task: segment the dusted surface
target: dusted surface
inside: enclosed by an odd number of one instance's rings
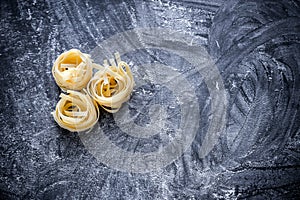
[[[300,76],[299,71],[300,55],[300,6],[299,1],[226,1],[216,0],[207,2],[203,1],[144,1],[118,1],[114,2],[74,1],[50,1],[45,2],[31,1],[1,1],[0,55],[1,61],[1,122],[1,138],[0,183],[1,199],[69,199],[69,195],[76,199],[83,198],[94,199],[174,199],[263,198],[281,199],[290,197],[295,198],[300,195],[300,155],[299,114]],[[97,161],[85,147],[77,134],[70,133],[58,127],[49,113],[54,110],[60,92],[51,75],[51,67],[57,56],[64,51],[73,48],[89,53],[101,42],[118,33],[140,27],[153,27],[168,28],[193,36],[196,44],[204,46],[215,61],[223,79],[229,102],[226,127],[213,150],[203,160],[197,154],[207,127],[203,123],[193,143],[182,156],[171,164],[157,172],[141,174],[117,171]],[[149,109],[139,110],[141,104],[149,105],[151,94],[155,94],[154,102],[164,103],[172,107],[166,115],[175,116],[170,119],[173,125],[177,123],[176,113],[178,108],[176,102],[168,88],[147,84],[136,89],[130,101],[133,114],[139,113],[134,122],[141,125],[149,122]],[[155,151],[160,142],[166,142],[155,137],[142,141],[127,136],[119,132],[111,122],[111,115],[103,114],[99,122],[109,139],[122,148],[131,151],[144,152]],[[157,62],[185,69],[191,66],[185,61],[166,52],[151,49],[128,54],[125,58],[135,64]],[[193,76],[201,114],[204,121],[209,121],[207,106],[210,102],[206,87],[200,76]]]

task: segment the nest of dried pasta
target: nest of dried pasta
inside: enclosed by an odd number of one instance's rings
[[[125,62],[121,60],[119,53],[115,53],[115,58],[108,61],[104,60],[103,66],[94,63],[90,56],[75,49],[73,49],[60,55],[56,60],[53,66],[52,71],[54,77],[57,84],[63,91],[67,90],[67,94],[61,92],[59,102],[57,103],[55,111],[52,113],[56,122],[62,127],[72,132],[90,130],[97,122],[99,118],[99,104],[106,112],[114,113],[118,111],[124,102],[128,101],[132,92],[134,85],[134,80],[129,65]],[[94,67],[98,70],[92,77]]]

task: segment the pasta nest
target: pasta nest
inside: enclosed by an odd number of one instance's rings
[[[64,91],[69,90],[80,90],[86,87],[87,84],[91,78],[93,73],[93,63],[91,58],[89,54],[85,54],[80,51],[76,49],[72,49],[63,53],[57,58],[52,68],[52,73],[58,86]]]
[[[108,112],[113,113],[117,112],[120,108],[124,102],[128,101],[129,98],[134,86],[134,80],[130,68],[127,63],[121,60],[119,53],[115,53],[115,57],[117,64],[114,59],[109,59],[110,65],[107,60],[104,60],[104,66],[99,65],[95,64],[94,66],[98,68],[99,70],[93,77],[89,82],[87,86],[87,90],[89,94],[102,108]]]
[[[85,91],[81,92],[69,90],[67,92],[68,94],[61,93],[59,102],[57,103],[55,111],[52,114],[55,120],[61,127],[73,132],[77,131],[77,132],[91,129],[97,122],[99,118],[99,111],[96,101],[95,103]]]

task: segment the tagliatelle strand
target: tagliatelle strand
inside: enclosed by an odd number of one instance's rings
[[[86,87],[87,84],[90,80],[92,76],[94,64],[89,54],[85,54],[80,51],[76,49],[72,49],[63,53],[57,58],[52,68],[52,73],[58,86],[63,90],[80,90]]]
[[[68,94],[61,93],[59,102],[57,103],[55,111],[52,114],[55,120],[61,127],[70,131],[75,132],[85,131],[90,129],[98,122],[99,116],[99,110],[97,105],[90,97],[84,89],[83,92],[84,93],[76,91],[68,90],[67,92]]]
[[[96,100],[101,107],[108,112],[113,113],[117,112],[120,108],[124,102],[126,102],[129,98],[134,86],[134,81],[129,65],[125,62],[121,60],[119,53],[115,53],[115,60],[113,59],[109,59],[110,65],[109,65],[107,60],[104,60],[104,67],[97,64],[95,68],[100,69],[93,77],[89,82],[87,86],[87,90],[90,96],[95,100]]]

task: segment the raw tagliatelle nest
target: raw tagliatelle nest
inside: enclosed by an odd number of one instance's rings
[[[90,96],[95,100],[96,100],[101,107],[108,112],[113,113],[117,112],[120,108],[124,102],[128,101],[129,98],[134,86],[134,80],[130,68],[127,63],[121,60],[119,53],[115,53],[115,57],[117,64],[114,59],[109,59],[110,65],[107,60],[104,60],[104,66],[96,65],[99,70],[93,77],[89,82],[87,86],[87,90]]]
[[[56,60],[52,68],[52,73],[58,86],[63,90],[80,90],[86,87],[87,84],[90,80],[92,76],[93,72],[93,64],[90,55],[82,53],[82,52],[76,49],[72,49],[68,51],[61,54]]]
[[[84,93],[76,91],[68,90],[67,92],[68,94],[61,93],[59,102],[57,103],[55,111],[51,113],[53,114],[55,120],[61,127],[73,132],[77,131],[78,132],[88,130],[92,128],[97,122],[99,117],[99,110],[97,104],[92,100],[88,94],[84,90]]]
[[[63,128],[73,132],[77,132],[89,130],[97,123],[100,115],[99,111],[98,104],[108,112],[113,113],[117,112],[125,101],[126,102],[129,98],[134,86],[134,80],[130,68],[127,63],[121,60],[119,53],[115,53],[115,59],[109,59],[109,64],[106,59],[103,66],[94,63],[88,54],[85,54],[76,49],[72,49],[58,56],[53,66],[52,72],[56,82],[62,90],[68,94],[62,93],[60,95],[60,99],[56,106],[55,110],[52,114],[56,122]],[[92,78],[93,68],[99,69]]]

